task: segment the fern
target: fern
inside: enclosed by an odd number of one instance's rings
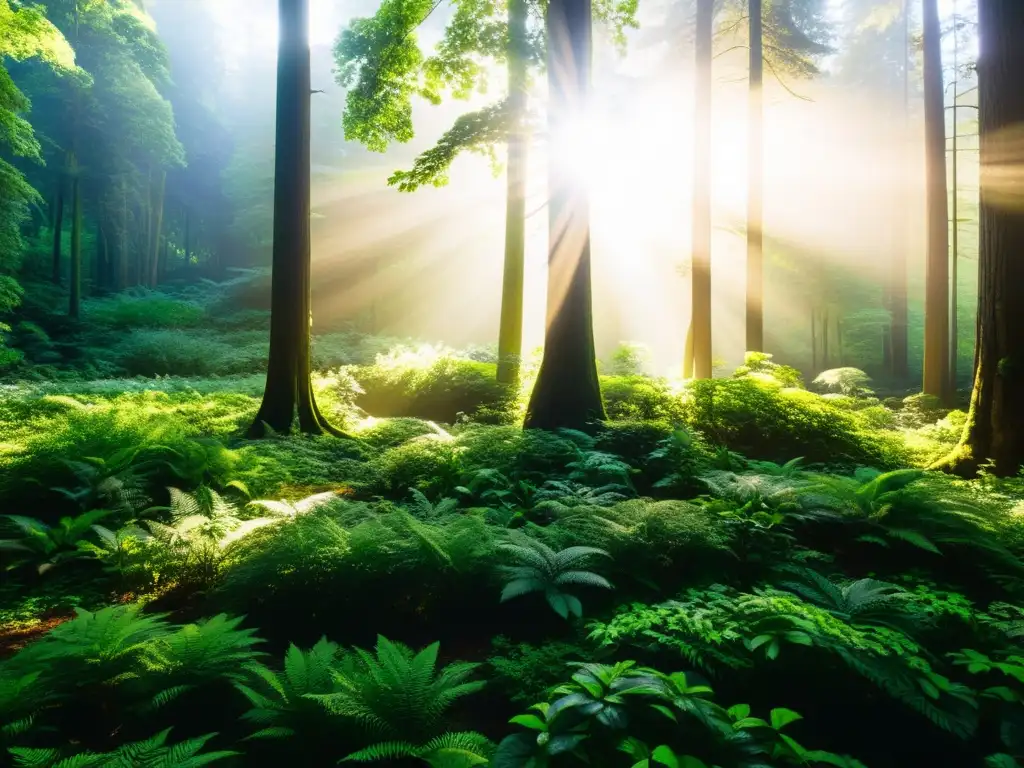
[[[578,618],[582,617],[582,605],[578,599],[565,588],[580,585],[612,589],[612,584],[602,576],[584,568],[593,556],[609,556],[606,551],[593,547],[580,546],[570,547],[557,552],[542,542],[523,536],[516,539],[520,543],[507,543],[500,546],[517,561],[519,565],[501,568],[509,578],[504,588],[501,597],[502,603],[515,597],[542,591],[548,603],[562,618],[568,618],[570,613]]]
[[[252,707],[242,717],[260,728],[248,738],[281,738],[293,735],[301,728],[308,730],[318,715],[324,715],[324,708],[309,697],[331,693],[335,686],[333,679],[340,647],[322,637],[310,650],[304,651],[291,644],[285,654],[283,671],[278,672],[260,664],[247,664],[244,668],[244,676],[234,682],[235,687],[245,696]]]
[[[444,498],[436,503],[431,502],[423,492],[413,487],[410,491],[413,500],[408,509],[412,515],[419,519],[431,519],[443,517],[450,514],[458,508],[458,500],[453,498]]]
[[[290,502],[282,500],[253,500],[249,502],[249,506],[254,506],[264,509],[274,515],[286,517],[292,517],[305,514],[324,506],[339,498],[338,494],[333,491],[314,494],[294,502]]]
[[[321,702],[331,713],[360,723],[371,733],[394,739],[424,739],[429,737],[445,711],[457,700],[481,689],[485,683],[468,679],[478,664],[456,662],[438,670],[436,666],[439,644],[435,643],[416,653],[406,646],[379,636],[374,655],[359,648],[343,656],[334,675],[335,690],[327,694],[306,694],[307,698]]]
[[[262,654],[252,648],[263,640],[255,636],[255,629],[238,629],[243,618],[220,615],[182,626],[174,632],[155,639],[147,645],[141,659],[144,668],[154,675],[163,689],[153,699],[152,706],[161,706],[190,689],[223,678],[235,680],[244,666],[253,662]]]
[[[807,568],[784,566],[778,570],[792,575],[794,580],[782,582],[780,586],[825,609],[839,618],[855,624],[873,624],[898,628],[904,628],[911,624],[913,617],[910,610],[909,602],[911,595],[895,585],[869,578],[840,584],[833,582],[817,572]]]
[[[22,768],[195,768],[238,755],[239,752],[226,750],[202,752],[207,743],[218,734],[212,733],[171,744],[166,743],[171,729],[169,728],[148,739],[123,745],[110,753],[82,753],[61,759],[59,750],[46,749],[12,748],[11,752],[15,759],[15,765]]]
[[[479,765],[487,765],[495,747],[491,741],[479,733],[471,732],[450,732],[434,738],[425,744],[418,746],[408,742],[398,741],[382,742],[360,750],[345,757],[343,761],[370,762],[408,758],[420,758],[432,768],[468,768]]]

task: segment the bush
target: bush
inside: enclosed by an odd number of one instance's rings
[[[163,293],[138,288],[109,298],[88,300],[84,303],[83,314],[86,320],[119,329],[170,329],[193,328],[202,324],[207,317],[204,308],[197,303],[171,297]]]
[[[811,462],[892,467],[907,463],[908,454],[899,437],[891,432],[874,430],[868,419],[861,418],[858,413],[836,406],[823,397],[804,390],[790,389],[749,376],[731,379],[694,381],[690,384],[686,404],[688,425],[706,434],[711,441],[753,458],[785,461],[800,456]]]
[[[678,393],[673,392],[665,380],[633,375],[628,376],[602,377],[601,382],[602,393],[608,417],[612,419],[681,422],[685,414],[685,409],[681,398]]]
[[[117,342],[93,350],[97,359],[107,361],[117,366],[130,376],[201,376],[251,374],[265,371],[269,346],[267,334],[263,332],[241,332],[230,334],[196,330],[186,332],[175,330],[156,329],[135,331]]]
[[[358,366],[351,371],[365,392],[355,402],[375,417],[416,417],[449,424],[457,421],[461,413],[472,419],[488,423],[502,423],[510,421],[518,392],[516,387],[496,382],[496,365],[456,357],[450,351],[424,346],[416,350],[399,347],[386,356],[379,354],[374,365]]]

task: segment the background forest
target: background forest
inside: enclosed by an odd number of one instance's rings
[[[0,765],[41,767],[373,764],[403,766],[772,768],[776,766],[1011,768],[1024,764],[1024,220],[1020,175],[1024,150],[1024,3],[1005,0],[0,0],[0,689]]]

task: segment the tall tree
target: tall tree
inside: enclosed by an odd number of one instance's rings
[[[946,178],[946,148],[944,94],[941,48],[941,30],[937,0],[923,0],[923,22],[927,215],[927,246],[926,261],[924,362],[923,391],[946,402],[950,399],[949,382],[949,254],[948,231],[948,194]]]
[[[908,315],[906,237],[905,223],[900,218],[891,267],[887,303],[890,314],[889,355],[890,372],[894,379],[905,380],[909,374],[908,354],[909,350],[908,331]],[[904,136],[906,140],[909,126],[910,67],[909,44],[909,26],[910,0],[902,0],[901,15],[902,24],[900,45],[903,94],[902,105]],[[900,203],[906,202],[901,195]]]
[[[508,0],[508,93],[509,133],[507,143],[507,183],[504,266],[499,331],[497,380],[506,383],[518,381],[522,344],[523,306],[525,262],[525,205],[527,158],[529,138],[527,127],[528,49],[526,0]]]
[[[344,435],[328,424],[316,404],[311,381],[310,331],[312,320],[310,290],[311,256],[310,223],[311,170],[310,153],[310,109],[311,87],[309,35],[309,0],[279,0],[279,41],[277,79],[277,100],[270,350],[263,402],[249,431],[250,438],[265,436],[268,427],[277,433],[290,433],[297,412],[300,431],[304,433]]]
[[[687,357],[692,353],[692,373],[697,378],[710,378],[712,374],[711,207],[711,137],[712,61],[714,0],[697,0],[696,14],[695,64],[694,149],[691,300],[692,314]]]
[[[967,422],[958,448],[939,465],[966,475],[974,475],[982,463],[990,461],[996,475],[1014,476],[1024,464],[1024,275],[1024,202],[1021,192],[1019,170],[1024,159],[1024,90],[1019,86],[1024,72],[1024,5],[1016,0],[982,0],[978,3],[980,48],[978,63],[980,150],[980,239],[975,378]]]
[[[605,418],[596,363],[592,310],[591,253],[588,192],[585,183],[564,160],[566,150],[577,137],[574,132],[579,131],[589,99],[591,78],[592,21],[590,0],[549,0],[546,21],[548,61],[548,130],[549,248],[546,333],[542,362],[527,409],[524,428],[556,429],[561,428],[583,429],[594,420]]]
[[[763,296],[763,44],[763,13],[762,0],[749,0],[749,80],[748,103],[748,171],[746,304],[746,351],[763,351],[764,343]]]

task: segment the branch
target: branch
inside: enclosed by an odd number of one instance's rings
[[[769,59],[765,58],[764,61],[768,66],[774,76],[781,86],[792,96],[800,100],[813,103],[815,100],[809,97],[802,96],[791,89],[782,79]]]

